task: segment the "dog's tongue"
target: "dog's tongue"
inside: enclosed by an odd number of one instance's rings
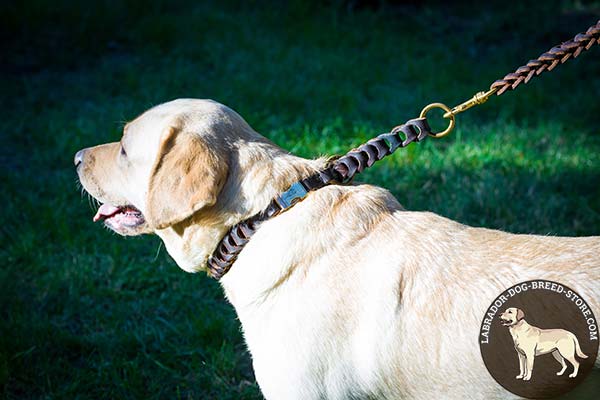
[[[93,218],[93,221],[96,222],[99,220],[105,219],[110,217],[114,215],[118,212],[119,212],[119,208],[108,204],[102,204]]]

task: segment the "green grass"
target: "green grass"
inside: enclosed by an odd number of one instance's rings
[[[98,1],[94,7],[64,2],[33,1],[3,6],[0,18],[1,73],[0,120],[1,237],[0,258],[0,392],[6,398],[261,399],[233,309],[224,299],[218,284],[201,274],[189,275],[177,268],[155,237],[123,239],[91,223],[92,211],[77,187],[72,155],[80,148],[118,139],[124,123],[151,106],[178,97],[213,98],[239,111],[255,129],[290,151],[308,157],[342,152],[417,115],[423,106],[436,100],[454,105],[544,51],[599,20],[599,3],[544,2],[544,7],[531,3],[446,6],[442,3],[359,6],[363,2],[344,2],[321,6],[299,1],[280,6],[265,2],[192,4],[183,1],[121,2]],[[358,179],[389,188],[407,209],[433,211],[464,223],[517,232],[559,235],[591,235],[600,233],[600,47],[596,47],[515,91],[459,116],[457,129],[450,137],[410,146],[378,164]]]

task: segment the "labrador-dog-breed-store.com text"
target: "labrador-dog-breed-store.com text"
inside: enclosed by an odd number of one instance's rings
[[[499,231],[466,226],[429,212],[406,211],[386,189],[366,184],[333,184],[313,191],[289,210],[263,222],[241,252],[230,271],[220,281],[225,294],[237,312],[252,359],[256,379],[266,399],[371,399],[496,398],[515,397],[495,382],[484,366],[477,342],[479,326],[488,304],[502,291],[520,281],[535,279],[559,280],[587,298],[595,315],[600,315],[600,237],[576,238],[510,234]],[[230,227],[260,212],[276,197],[298,181],[324,168],[328,159],[307,160],[288,153],[253,130],[235,111],[211,100],[179,99],[154,107],[125,126],[121,141],[83,149],[74,158],[83,188],[102,204],[94,218],[121,235],[157,234],[180,268],[190,272],[206,270],[208,259]]]

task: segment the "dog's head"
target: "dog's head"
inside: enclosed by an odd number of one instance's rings
[[[298,169],[274,167],[274,160],[288,154],[257,133],[236,113],[224,105],[208,100],[180,99],[154,107],[126,125],[120,142],[105,144],[81,150],[75,155],[75,163],[80,181],[86,191],[102,204],[93,218],[121,235],[137,235],[145,233],[157,233],[163,240],[167,249],[181,268],[191,272],[204,268],[207,259],[229,227],[261,210],[276,193],[307,173]]]
[[[180,99],[152,108],[125,126],[120,142],[104,144],[81,150],[75,155],[75,163],[80,181],[86,191],[101,203],[93,221],[102,221],[109,228],[121,235],[135,235],[157,232],[164,240],[169,251],[181,267],[187,270],[196,270],[206,256],[195,251],[186,251],[184,242],[189,241],[189,226],[194,225],[191,217],[203,211],[207,224],[204,234],[215,237],[222,233],[224,223],[216,218],[215,205],[228,177],[231,149],[240,140],[254,133],[241,117],[227,107],[212,101]]]
[[[512,326],[516,324],[521,320],[524,319],[524,313],[521,309],[514,307],[510,307],[505,310],[499,317],[502,325],[505,326]]]
[[[103,221],[109,228],[122,235],[136,235],[170,227],[188,218],[197,211],[213,206],[226,180],[228,168],[227,138],[218,131],[230,121],[233,112],[226,112],[225,107],[209,101],[178,100],[153,108],[125,126],[120,142],[105,144],[81,150],[74,157],[80,181],[87,192],[103,204],[93,219]]]

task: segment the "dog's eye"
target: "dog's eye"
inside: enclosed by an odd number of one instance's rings
[[[121,144],[120,149],[120,154],[125,157],[127,156],[127,154],[123,146]]]

